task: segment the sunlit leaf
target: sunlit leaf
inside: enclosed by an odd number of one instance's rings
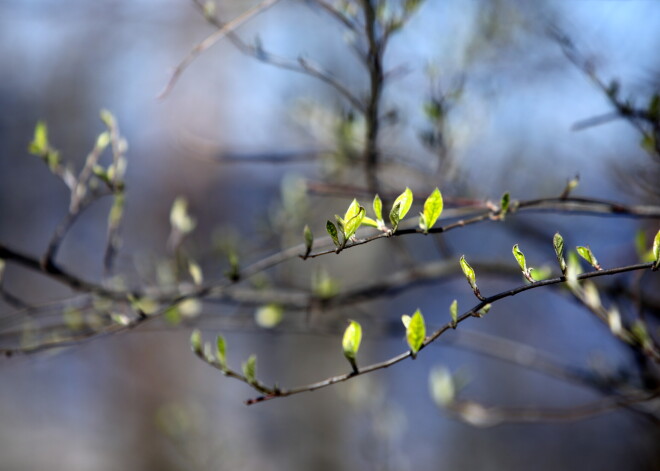
[[[426,200],[424,204],[423,213],[423,225],[422,229],[427,232],[433,227],[443,210],[443,198],[438,188],[436,188]]]
[[[452,328],[456,328],[458,320],[458,307],[457,300],[453,300],[453,301],[450,306],[450,312],[452,323]]]
[[[343,219],[344,223],[344,235],[345,239],[350,239],[355,233],[361,224],[364,218],[366,213],[365,208],[361,206],[356,199],[354,199],[345,214]]]
[[[547,279],[551,276],[552,272],[551,268],[547,266],[545,266],[538,268],[529,268],[531,278],[535,281],[539,281]]]
[[[524,273],[527,273],[527,268],[525,256],[519,248],[518,244],[515,244],[512,249],[512,252],[521,269]]]
[[[365,216],[362,220],[362,225],[370,226],[371,227],[377,228],[380,226],[379,225],[377,221],[371,218]]]
[[[413,194],[411,190],[407,187],[402,194],[399,195],[395,200],[393,204],[393,210],[399,204],[398,215],[398,221],[402,220],[408,212],[412,204],[413,200]]]
[[[226,343],[225,339],[222,335],[218,335],[216,339],[216,352],[217,358],[219,363],[223,368],[226,367]]]
[[[359,349],[362,337],[362,329],[360,323],[351,320],[349,325],[345,330],[342,342],[343,351],[346,358],[350,360],[355,360]]]
[[[35,127],[34,136],[33,140],[29,146],[29,152],[35,155],[41,156],[45,155],[48,151],[49,147],[48,135],[48,131],[46,123],[42,121],[38,121]]]
[[[583,247],[585,246],[577,246],[576,249],[579,255],[595,268],[599,271],[601,268],[595,256],[589,246]]]
[[[411,316],[406,314],[405,314],[401,316],[401,320],[405,328],[407,329],[409,325],[411,320]]]
[[[556,257],[560,266],[561,271],[565,274],[567,266],[566,267],[566,262],[564,258],[564,243],[563,238],[557,231],[553,238],[553,246],[555,251]]]
[[[467,262],[464,255],[460,259],[460,265],[463,272],[468,282],[473,290],[475,290],[477,286],[476,283],[476,278],[475,273],[471,266]]]
[[[423,316],[418,308],[411,318],[406,330],[406,338],[413,357],[414,358],[419,350],[422,346],[426,336],[426,328]]]
[[[382,202],[378,194],[374,196],[373,205],[374,213],[375,215],[377,220],[381,220],[382,222]]]

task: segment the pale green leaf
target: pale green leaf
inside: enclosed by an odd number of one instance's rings
[[[585,246],[577,246],[576,249],[579,255],[595,268],[599,271],[601,268],[595,256],[589,246],[583,247]]]
[[[434,367],[429,376],[429,385],[432,398],[437,405],[441,407],[445,407],[452,404],[456,395],[456,388],[453,377],[448,369],[444,367]]]
[[[223,368],[226,367],[226,343],[225,339],[222,335],[218,335],[216,339],[216,352],[217,358],[219,363]]]
[[[423,213],[423,221],[424,225],[423,229],[426,233],[433,227],[443,210],[443,198],[438,188],[436,188],[426,200],[424,204]]]
[[[382,220],[382,202],[378,194],[374,197],[373,204],[374,213],[375,215],[377,220]]]
[[[306,249],[306,253],[307,255],[311,252],[313,245],[314,240],[312,232],[308,225],[305,225],[303,232],[303,235]]]
[[[413,200],[413,194],[411,190],[407,187],[402,194],[399,195],[395,200],[393,204],[393,210],[399,204],[399,208],[397,212],[399,221],[405,217],[409,210],[412,204]]]
[[[256,363],[257,359],[256,355],[253,354],[249,356],[246,362],[242,363],[242,368],[243,374],[246,379],[248,383],[253,384],[256,382]]]
[[[562,236],[557,232],[553,238],[553,246],[555,251],[556,257],[559,263],[562,273],[565,273],[567,268],[565,259],[564,258],[564,241]]]
[[[539,281],[550,278],[552,271],[550,267],[546,266],[543,266],[539,268],[530,268],[530,275],[534,281]]]
[[[411,318],[406,330],[406,338],[412,354],[414,357],[422,346],[426,336],[426,328],[424,319],[421,312],[418,308]]]
[[[575,252],[570,251],[567,257],[567,267],[565,275],[569,289],[574,290],[578,289],[578,276],[582,273],[582,269],[580,265],[578,257]]]
[[[196,224],[195,220],[188,215],[188,205],[186,199],[182,197],[177,197],[172,206],[170,214],[170,222],[172,227],[183,235],[190,233],[195,228]]]
[[[411,316],[405,314],[401,316],[401,320],[405,328],[407,329],[409,325],[411,320]]]
[[[110,133],[106,131],[100,134],[97,139],[95,147],[98,152],[102,152],[109,145],[110,141]]]
[[[450,312],[452,323],[452,327],[455,328],[458,322],[458,307],[457,300],[453,300],[453,301],[450,306]]]
[[[196,329],[192,332],[190,340],[192,350],[198,355],[202,353],[202,344],[201,331],[197,329]]]
[[[515,258],[523,272],[527,273],[527,268],[525,256],[519,248],[518,244],[515,244],[512,249],[512,252]]]
[[[358,201],[354,199],[348,209],[343,219],[344,229],[344,235],[345,239],[350,239],[355,233],[361,224],[364,218],[366,213],[365,208],[359,205]]]
[[[365,216],[362,220],[362,225],[378,228],[379,226],[376,220],[373,219]]]
[[[350,360],[355,360],[359,349],[362,337],[362,329],[360,324],[355,321],[351,321],[345,331],[342,342],[343,351],[346,358]]]
[[[102,109],[100,112],[100,117],[103,122],[107,127],[111,129],[115,127],[116,127],[116,120],[112,113],[106,109]]]
[[[656,268],[660,263],[660,231],[659,229],[654,238],[652,252],[656,263],[655,264]]]
[[[33,141],[30,143],[29,148],[30,153],[41,156],[45,155],[48,151],[49,147],[48,135],[48,131],[46,123],[42,121],[38,121],[35,127],[34,136]]]
[[[188,265],[188,270],[191,277],[195,285],[201,285],[203,281],[203,273],[200,266],[193,260],[189,260]]]
[[[473,290],[476,288],[476,278],[475,273],[471,266],[467,262],[464,255],[460,259],[460,265],[463,272],[466,278]]]

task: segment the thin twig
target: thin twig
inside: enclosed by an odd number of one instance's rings
[[[196,45],[175,69],[172,74],[164,89],[157,97],[161,99],[165,97],[171,90],[180,76],[195,58],[219,41],[248,20],[276,4],[280,0],[264,0],[227,23]]]
[[[321,381],[289,389],[278,389],[270,394],[247,400],[245,404],[249,405],[280,397],[285,397],[305,392],[309,392],[324,388],[337,383],[346,381],[355,377],[392,366],[412,356],[411,351],[406,351],[387,360],[360,368],[357,372],[351,372],[331,377]],[[456,324],[449,322],[427,337],[421,347],[420,351],[432,343],[444,333],[454,328],[458,324],[476,315],[485,306],[504,298],[513,296],[532,289],[567,282],[566,278],[564,276],[556,278],[531,283],[487,297],[457,318]],[[578,280],[582,280],[597,277],[622,273],[639,270],[647,270],[652,268],[653,262],[632,265],[610,269],[584,273],[578,276]],[[660,356],[654,355],[653,359],[660,364]]]

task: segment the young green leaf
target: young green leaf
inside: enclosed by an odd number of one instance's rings
[[[370,226],[371,227],[378,228],[380,227],[377,221],[369,217],[367,217],[365,216],[362,221],[362,225]]]
[[[595,256],[588,245],[585,247],[583,246],[576,247],[578,254],[590,264],[597,270],[601,270],[602,269],[597,260]]]
[[[376,194],[373,201],[373,205],[374,213],[376,217],[376,219],[381,221],[383,220],[382,215],[382,202],[378,194]]]
[[[438,188],[436,188],[426,200],[424,204],[424,207],[422,215],[423,223],[422,228],[426,234],[433,227],[443,210],[443,198]]]
[[[33,140],[29,146],[29,152],[34,155],[41,156],[45,156],[48,152],[49,149],[48,132],[46,123],[42,121],[38,121],[35,127],[34,136]]]
[[[401,320],[405,328],[406,328],[407,330],[411,320],[411,316],[405,314],[401,316]]]
[[[547,266],[543,266],[539,268],[529,268],[530,275],[533,281],[539,281],[547,279],[551,276],[552,272],[551,268]]]
[[[336,226],[329,219],[326,224],[326,229],[336,247],[340,247],[340,243],[338,238],[338,234]]]
[[[255,354],[251,354],[245,363],[242,364],[242,368],[243,374],[249,384],[256,384],[256,363],[257,359]]]
[[[660,265],[660,231],[659,229],[654,238],[652,252],[655,262],[654,267],[653,265],[654,270],[657,270]]]
[[[525,273],[527,272],[527,268],[525,256],[524,255],[520,249],[518,244],[515,244],[512,249],[512,252],[522,271]]]
[[[412,358],[415,358],[417,353],[422,346],[426,336],[426,328],[424,319],[419,309],[418,308],[411,318],[406,330],[406,338],[411,351]]]
[[[453,300],[453,301],[450,306],[450,312],[452,323],[452,328],[456,328],[458,321],[458,307],[457,300]]]
[[[197,329],[196,329],[192,332],[190,340],[192,350],[195,354],[200,355],[202,354],[202,346],[201,331]]]
[[[390,212],[389,217],[391,223],[393,227],[392,231],[396,231],[396,230],[400,221],[400,215],[399,217],[400,207],[400,203],[396,203],[398,204],[395,204]]]
[[[356,358],[360,345],[362,337],[362,329],[360,323],[351,320],[349,325],[346,329],[343,337],[342,344],[344,356],[348,359],[355,373],[358,373]]]
[[[365,208],[359,205],[358,201],[354,199],[348,209],[343,219],[344,229],[344,236],[345,240],[350,239],[355,233],[361,224],[364,218],[366,213]]]
[[[429,376],[429,384],[431,395],[435,403],[440,407],[446,407],[450,405],[454,402],[457,388],[453,377],[450,371],[444,367],[434,367]]]
[[[568,288],[573,291],[577,290],[579,287],[578,280],[578,276],[582,273],[582,269],[580,265],[578,257],[574,251],[569,251],[567,259],[567,267],[565,275],[567,282]]]
[[[607,313],[607,321],[611,332],[616,336],[620,336],[623,331],[623,326],[620,313],[616,306],[613,306]]]
[[[111,139],[110,137],[110,133],[106,131],[103,131],[97,138],[96,145],[95,143],[96,151],[99,152],[103,152],[110,143]]]
[[[500,217],[503,221],[509,209],[510,201],[510,195],[508,192],[504,193],[501,199],[500,208]]]
[[[226,368],[226,343],[225,339],[222,335],[218,335],[216,339],[216,355],[219,363],[222,368]]]
[[[480,318],[482,317],[489,312],[492,306],[489,302],[488,304],[485,305],[480,309],[476,312],[476,316]]]
[[[461,268],[476,297],[480,299],[484,299],[483,298],[480,293],[476,283],[476,279],[475,272],[465,259],[464,254],[459,260]]]
[[[408,212],[412,204],[413,200],[413,195],[411,190],[407,187],[402,194],[401,194],[394,200],[392,211],[399,204],[399,208],[397,212],[399,221],[403,219]]]
[[[188,270],[191,277],[195,285],[201,285],[203,281],[203,273],[201,268],[194,260],[189,260],[188,265]]]
[[[311,252],[313,245],[314,240],[312,232],[308,225],[305,225],[303,232],[303,236],[305,244],[305,257],[307,257]]]
[[[177,197],[172,206],[170,214],[170,221],[172,228],[184,235],[190,233],[196,226],[196,222],[188,213],[188,207],[187,200],[182,197]]]
[[[553,245],[557,259],[559,263],[562,274],[566,274],[567,267],[566,262],[564,258],[564,243],[563,238],[557,231],[553,238]]]

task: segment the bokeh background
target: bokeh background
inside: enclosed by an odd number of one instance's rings
[[[338,329],[319,328],[301,312],[286,312],[283,326],[270,330],[230,319],[250,319],[255,306],[205,304],[201,316],[178,326],[155,322],[125,334],[97,339],[76,347],[0,360],[0,470],[114,470],[243,469],[247,470],[568,469],[660,469],[659,427],[622,411],[570,424],[506,424],[491,428],[474,427],[447,416],[430,398],[428,371],[440,364],[471,379],[464,396],[489,404],[562,407],[598,398],[592,392],[456,347],[450,339],[424,352],[419,359],[318,392],[247,407],[242,404],[254,391],[222,376],[189,353],[190,328],[198,325],[209,338],[222,329],[228,340],[230,361],[237,366],[252,352],[258,355],[260,377],[291,386],[346,371]],[[68,205],[68,191],[27,148],[37,120],[47,121],[52,144],[79,168],[103,126],[97,115],[102,107],[113,111],[129,144],[126,215],[118,266],[132,282],[154,282],[154,267],[168,255],[169,211],[175,197],[185,195],[198,225],[185,250],[199,261],[208,279],[221,278],[227,264],[215,248],[232,240],[245,263],[297,242],[305,222],[320,236],[327,218],[344,211],[353,196],[330,197],[305,193],[304,181],[364,184],[330,155],[304,161],[218,164],[219,157],[277,156],[335,146],[329,124],[345,105],[332,89],[314,79],[260,63],[222,41],[193,62],[167,98],[157,99],[173,68],[195,44],[213,31],[189,0],[83,1],[5,0],[0,3],[0,241],[22,251],[40,255]],[[396,194],[407,184],[420,193],[439,184],[445,195],[497,200],[506,190],[519,199],[558,195],[568,179],[580,173],[579,194],[634,203],[658,203],[634,185],[638,172],[657,173],[657,167],[639,145],[640,135],[623,119],[577,132],[570,129],[579,120],[610,111],[606,97],[565,57],[546,29],[553,24],[568,34],[605,80],[620,79],[624,93],[643,104],[659,85],[660,9],[657,2],[472,0],[459,2],[427,0],[403,31],[393,39],[385,63],[407,69],[385,89],[384,108],[397,110],[398,122],[382,131],[381,147],[399,163],[388,170],[384,188]],[[535,291],[500,302],[486,318],[463,324],[466,329],[528,343],[571,364],[615,370],[633,369],[633,359],[594,318],[559,291]],[[590,244],[605,266],[635,263],[634,235],[645,223],[633,220],[545,215],[513,217],[510,225],[483,224],[445,235],[445,248],[455,255],[513,265],[509,247],[520,242],[533,265],[552,264],[551,235],[560,230],[570,245]],[[310,3],[286,0],[239,29],[239,34],[285,56],[312,58],[354,89],[364,89],[367,78],[346,47],[341,28]],[[349,318],[362,318],[365,336],[360,358],[365,363],[385,359],[406,349],[403,335],[390,334],[382,326],[420,307],[431,325],[444,324],[451,299],[468,307],[473,299],[465,280],[455,279],[421,285],[390,297],[318,314],[340,324]],[[430,239],[382,241],[333,257],[291,262],[267,274],[275,285],[307,290],[313,273],[324,270],[346,290],[400,268],[404,252],[415,263],[440,258],[436,244]],[[99,281],[109,201],[100,201],[81,217],[64,243],[58,260],[71,271]],[[447,129],[453,174],[437,174],[438,162],[418,138],[428,125],[422,106],[436,86],[448,90],[464,84],[448,118]],[[7,289],[36,304],[72,297],[72,293],[49,280],[9,264],[4,278]],[[518,278],[490,276],[479,282],[483,292],[493,293],[520,283]],[[21,325],[10,306],[2,304],[4,340]],[[250,6],[234,0],[216,6],[223,18],[231,18]]]

